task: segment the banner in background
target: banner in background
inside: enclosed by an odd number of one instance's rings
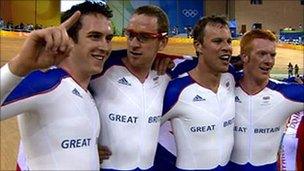
[[[113,19],[112,19],[115,30],[115,35],[121,35],[123,29],[127,26],[129,18],[130,18],[133,11],[137,8],[144,5],[149,5],[149,4],[158,6],[162,8],[167,14],[170,22],[170,29],[169,34],[171,34],[174,27],[177,27],[179,33],[186,33],[186,28],[193,27],[196,22],[199,18],[203,16],[204,12],[203,9],[203,1],[191,0],[169,0],[165,1],[161,0],[140,0],[142,1],[134,0],[123,0],[119,1],[113,0],[115,1],[107,1],[108,4],[113,11]]]

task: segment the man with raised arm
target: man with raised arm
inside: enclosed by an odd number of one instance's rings
[[[23,145],[29,170],[99,170],[99,159],[97,145],[97,140],[99,135],[100,127],[99,115],[93,98],[87,89],[91,76],[101,72],[105,61],[108,57],[111,51],[111,40],[113,35],[109,18],[113,16],[108,6],[102,3],[87,2],[74,6],[63,14],[62,19],[64,23],[57,27],[43,29],[32,32],[26,40],[19,54],[6,65],[1,71],[1,84],[1,97],[4,101],[1,104],[1,120],[18,115],[21,138]],[[52,65],[57,65],[56,68],[45,71],[34,71],[22,79],[17,76],[25,76],[30,70],[48,67]],[[21,80],[21,82],[14,88],[13,87]],[[9,93],[9,95],[3,95],[4,92]],[[7,79],[4,77],[12,77]]]

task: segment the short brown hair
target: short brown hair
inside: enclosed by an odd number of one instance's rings
[[[198,42],[203,43],[203,41],[205,34],[205,29],[208,24],[218,24],[229,27],[228,26],[228,22],[226,17],[225,16],[221,16],[211,15],[213,16],[209,16],[203,17],[196,23],[194,27],[193,34],[194,43],[198,41]]]
[[[168,33],[169,29],[169,21],[166,13],[159,7],[151,5],[146,5],[144,6],[139,7],[134,11],[133,15],[135,14],[139,15],[143,14],[148,16],[155,17],[157,18],[158,28],[158,32],[160,33],[164,33],[164,32]]]
[[[244,34],[240,42],[240,46],[241,54],[245,54],[251,51],[252,50],[251,43],[254,39],[259,38],[269,40],[274,42],[278,39],[276,37],[270,30],[254,29]]]
[[[76,11],[80,11],[81,13],[81,17],[92,14],[99,14],[103,15],[107,18],[110,19],[113,15],[111,10],[108,5],[102,2],[96,2],[86,1],[82,3],[72,6],[69,10],[65,11],[61,16],[61,23],[62,23],[71,17]],[[67,31],[67,32],[69,36],[73,39],[73,41],[77,43],[78,41],[78,33],[79,31],[82,27],[82,23],[80,19]]]

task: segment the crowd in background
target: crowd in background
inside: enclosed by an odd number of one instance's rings
[[[298,28],[286,27],[280,30],[279,37],[279,41],[283,43],[287,43],[299,45],[304,45],[304,31],[302,25],[303,24],[299,24]]]
[[[0,19],[0,30],[12,31],[21,32],[30,32],[37,29],[41,29],[44,27],[40,24],[31,24],[33,23],[26,24],[22,22],[16,25],[11,21],[9,21],[5,22],[1,17]]]

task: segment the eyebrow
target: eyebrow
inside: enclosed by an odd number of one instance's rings
[[[103,33],[96,31],[91,31],[86,34],[94,34],[103,35]]]
[[[91,31],[86,34],[88,35],[101,35],[110,36],[114,36],[114,34],[113,33],[109,34],[105,34],[101,32],[97,31]]]
[[[232,41],[232,38],[230,37],[226,39],[227,38],[218,37],[213,38],[211,39],[212,41],[219,40],[223,41],[224,40]]]
[[[257,51],[259,53],[263,52],[267,53],[271,55],[276,55],[278,53],[276,52],[270,52],[266,50],[261,49]]]

